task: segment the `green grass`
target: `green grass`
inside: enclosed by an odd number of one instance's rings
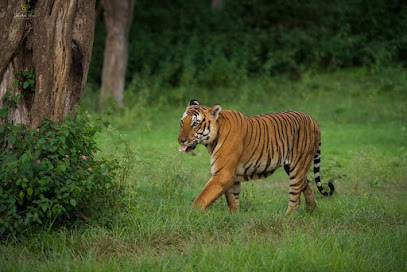
[[[333,178],[336,188],[334,196],[327,198],[317,193],[318,209],[310,215],[303,207],[292,217],[284,217],[288,201],[288,179],[281,169],[267,179],[242,184],[241,209],[238,213],[229,214],[224,198],[219,199],[205,212],[191,211],[190,204],[209,179],[209,155],[201,145],[191,154],[179,154],[177,136],[180,117],[184,110],[184,105],[171,106],[163,102],[155,107],[138,105],[112,117],[113,122],[137,150],[137,159],[126,185],[129,192],[126,201],[111,222],[103,226],[92,222],[68,229],[30,230],[23,235],[9,238],[0,244],[0,271],[252,271],[406,271],[407,266],[407,73],[403,70],[386,71],[373,74],[360,70],[348,70],[330,74],[308,75],[296,83],[282,79],[254,80],[230,92],[241,96],[222,93],[229,99],[223,99],[221,94],[210,96],[209,91],[193,87],[184,94],[185,105],[191,97],[200,99],[202,103],[212,104],[219,103],[226,109],[235,109],[247,114],[252,114],[290,109],[304,111],[315,117],[321,126],[323,136],[321,168],[323,183]],[[97,137],[104,154],[114,153],[108,132]]]

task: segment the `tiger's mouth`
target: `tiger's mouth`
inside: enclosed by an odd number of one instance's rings
[[[189,152],[193,151],[196,147],[197,143],[193,143],[190,145],[180,145],[179,150],[181,152]]]

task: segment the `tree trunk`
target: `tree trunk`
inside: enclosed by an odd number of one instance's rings
[[[124,88],[125,82],[125,76],[128,54],[127,49],[128,37],[131,24],[135,0],[103,0],[104,15],[104,19],[107,32],[102,75],[102,82],[100,99],[99,104],[101,109],[105,106],[106,102],[111,98],[119,107],[123,107]]]
[[[224,0],[212,0],[211,3],[211,7],[212,11],[216,11],[221,10],[223,9],[225,4]]]
[[[0,8],[0,24],[4,30],[0,37],[0,98],[9,90],[14,95],[22,95],[19,100],[17,108],[8,113],[7,119],[15,123],[21,123],[30,128],[34,128],[42,121],[45,116],[57,122],[62,122],[67,114],[74,115],[74,106],[79,102],[84,89],[91,57],[94,29],[95,0],[40,0],[32,7],[24,1],[1,1]],[[17,79],[24,81],[21,71],[30,71],[31,68],[35,74],[35,91],[27,93],[21,84],[15,88],[11,87]],[[28,7],[33,10],[33,14],[22,11],[22,7]]]

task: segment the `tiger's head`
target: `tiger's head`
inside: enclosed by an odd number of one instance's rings
[[[221,105],[215,105],[211,107],[204,106],[199,104],[199,103],[196,99],[191,100],[184,113],[180,121],[180,131],[178,137],[178,141],[180,145],[179,150],[181,152],[189,152],[195,149],[197,144],[201,143],[206,145],[212,143],[216,137],[218,132],[218,125],[217,120],[221,109]]]

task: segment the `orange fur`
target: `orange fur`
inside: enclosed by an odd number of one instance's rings
[[[211,178],[192,204],[204,209],[210,205],[223,194],[225,194],[229,209],[236,212],[239,208],[240,181],[264,178],[271,174],[278,168],[283,166],[290,177],[289,205],[287,211],[298,210],[300,203],[300,193],[303,192],[305,196],[307,209],[314,209],[316,205],[315,197],[307,179],[307,173],[314,158],[314,165],[319,167],[314,168],[318,188],[323,195],[332,195],[334,189],[332,183],[328,184],[332,190],[327,194],[322,187],[319,177],[320,145],[321,137],[320,128],[312,117],[300,112],[293,111],[265,114],[248,117],[239,112],[230,110],[221,110],[219,105],[208,107],[199,105],[196,100],[192,100],[188,106],[181,121],[181,127],[178,140],[181,145],[180,150],[191,151],[200,143],[205,144],[211,156]]]

